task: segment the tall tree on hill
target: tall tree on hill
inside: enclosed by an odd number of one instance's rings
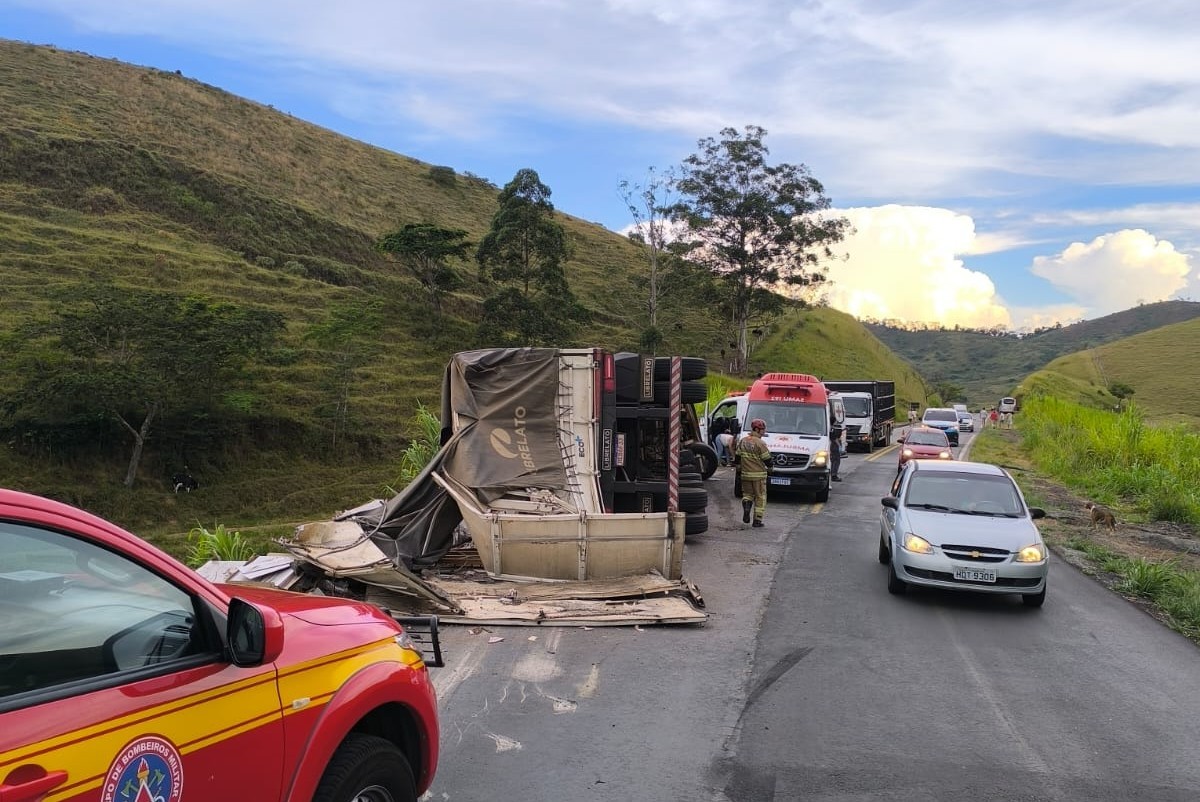
[[[3,405],[9,427],[33,429],[93,429],[106,420],[115,420],[132,439],[133,445],[123,484],[132,487],[145,446],[157,422],[172,409],[212,410],[221,406],[223,394],[234,390],[244,368],[282,330],[283,320],[277,313],[248,309],[208,299],[103,285],[78,285],[61,293],[54,315],[28,334],[24,350],[9,357],[20,364],[24,384],[9,389]]]
[[[481,341],[499,345],[559,345],[567,343],[588,314],[570,291],[563,264],[570,254],[564,228],[554,218],[554,208],[549,200],[550,192],[534,170],[526,168],[519,170],[499,194],[499,207],[492,220],[490,229],[479,245],[476,255],[483,281],[500,285],[485,299],[479,333]]]
[[[649,268],[647,278],[648,290],[646,306],[647,322],[639,341],[640,347],[646,352],[655,353],[664,340],[658,318],[659,308],[666,286],[663,274],[673,256],[668,250],[670,221],[667,213],[672,205],[672,190],[675,180],[673,172],[669,170],[660,175],[651,167],[645,183],[633,183],[623,179],[619,185],[622,197],[634,221],[635,229],[630,238],[644,246]]]
[[[820,260],[832,257],[831,245],[844,239],[850,221],[827,213],[831,205],[822,187],[805,166],[783,163],[772,166],[766,162],[765,129],[747,125],[742,133],[733,128],[721,129],[720,138],[699,139],[698,152],[686,158],[675,186],[682,199],[670,210],[673,218],[685,226],[676,247],[687,258],[706,267],[728,285],[728,301],[736,334],[735,372],[745,371],[749,352],[748,331],[759,318],[778,309],[782,300],[773,290],[779,285],[808,286],[825,280]]]
[[[468,232],[458,229],[449,229],[427,223],[405,224],[401,229],[383,236],[376,245],[377,250],[392,255],[419,282],[429,295],[436,314],[441,315],[443,296],[462,286],[463,282],[461,275],[447,262],[451,259],[466,259],[472,245],[466,238]]]

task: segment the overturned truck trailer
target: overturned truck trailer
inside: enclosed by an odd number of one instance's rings
[[[700,383],[683,379],[678,359],[672,379],[669,360],[641,359],[644,388],[625,386],[618,401],[618,356],[600,349],[483,349],[455,354],[443,379],[441,449],[421,473],[393,499],[347,512],[332,525],[343,529],[352,524],[400,571],[428,576],[454,545],[456,533],[465,528],[483,566],[493,580],[598,582],[624,578],[655,577],[682,585],[683,540],[700,519],[707,496],[701,488],[685,487],[680,504],[679,469],[683,387]],[[428,580],[436,594],[463,595],[463,585]],[[624,370],[620,381],[629,384],[633,372]],[[635,355],[620,355],[627,368]]]

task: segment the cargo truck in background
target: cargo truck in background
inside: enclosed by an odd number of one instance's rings
[[[828,391],[839,393],[845,409],[845,436],[848,450],[857,447],[869,452],[890,443],[895,419],[895,385],[893,381],[866,380],[827,380],[823,382]]]

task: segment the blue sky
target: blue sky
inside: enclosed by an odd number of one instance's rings
[[[1200,295],[1200,6],[1188,0],[1055,2],[946,0],[441,0],[435,3],[374,0],[160,0],[0,0],[0,36],[175,71],[379,147],[505,184],[519,168],[533,167],[551,189],[557,209],[620,231],[633,223],[617,186],[677,165],[723,127],[763,126],[771,162],[805,163],[856,228],[829,269],[828,302],[852,314],[951,325],[1028,327],[1095,317],[1146,302]]]

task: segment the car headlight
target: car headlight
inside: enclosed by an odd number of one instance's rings
[[[910,448],[906,448],[902,451],[902,455],[906,458],[910,458],[913,456],[913,452]]]
[[[1023,563],[1034,563],[1046,560],[1046,550],[1043,544],[1038,543],[1029,545],[1022,548],[1016,554],[1015,561]]]
[[[939,459],[952,459],[952,454],[947,450],[943,450],[938,455]]]
[[[930,554],[934,551],[931,544],[923,538],[912,533],[908,533],[905,537],[903,543],[903,548],[907,551],[923,554]]]
[[[825,465],[828,459],[828,452],[823,450],[815,452],[812,461],[813,465],[820,467]]]

